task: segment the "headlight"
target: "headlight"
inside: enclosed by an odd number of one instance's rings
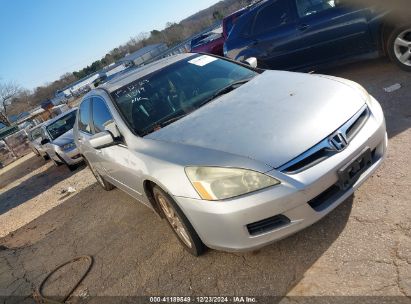
[[[185,170],[188,177],[194,187],[202,199],[211,201],[220,200],[231,198],[252,192],[280,184],[280,181],[264,174],[249,170],[230,168],[206,167],[187,167]]]
[[[61,145],[61,149],[65,151],[71,150],[75,148],[76,148],[76,146],[74,142],[66,144],[62,146]]]

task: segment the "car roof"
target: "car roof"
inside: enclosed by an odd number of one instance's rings
[[[185,53],[171,56],[137,68],[131,69],[125,73],[118,76],[110,80],[102,85],[97,88],[99,89],[104,89],[110,93],[134,81],[164,68],[184,59],[197,55],[193,53]],[[88,94],[92,94],[93,90]]]
[[[42,125],[46,127],[60,119],[70,113],[77,111],[78,108],[76,107],[70,110],[63,113],[54,118],[47,121],[42,124]]]
[[[255,1],[244,7],[243,7],[229,15],[223,18],[225,19],[222,20],[226,20],[236,16],[241,15],[245,13],[250,10],[254,9],[257,7],[259,7],[265,3],[266,3],[270,0],[257,0]]]

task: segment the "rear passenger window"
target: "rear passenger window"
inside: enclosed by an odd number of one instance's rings
[[[78,127],[79,130],[91,134],[90,114],[90,107],[91,101],[92,100],[88,99],[83,101],[81,105],[79,110]]]
[[[277,27],[281,25],[288,24],[291,20],[292,16],[292,12],[290,8],[288,0],[278,0],[260,9],[256,16],[254,21],[253,34],[258,34],[263,33],[269,30]]]
[[[100,98],[93,98],[93,108],[92,115],[95,132],[95,133],[99,133],[105,131],[105,127],[108,123],[112,122],[113,118],[109,110],[104,101]]]

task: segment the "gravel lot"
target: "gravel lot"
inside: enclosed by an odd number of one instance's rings
[[[0,296],[27,296],[54,267],[78,255],[93,255],[95,264],[76,293],[95,303],[99,303],[98,299],[86,296],[187,295],[219,295],[278,296],[283,303],[306,300],[292,296],[400,296],[388,299],[410,303],[411,288],[411,75],[400,71],[385,60],[376,60],[330,70],[326,73],[351,79],[364,85],[382,104],[386,114],[390,141],[388,157],[380,170],[352,197],[319,223],[289,238],[256,252],[237,254],[210,251],[202,258],[193,258],[182,249],[166,224],[148,209],[118,190],[106,193],[97,184],[87,168],[80,168],[74,174],[62,167],[57,168],[32,154],[0,171],[0,245],[5,246],[0,252]],[[46,288],[47,295],[63,295],[75,275],[76,267],[67,267]],[[392,93],[385,93],[383,88],[399,82],[403,88]],[[62,193],[70,186],[78,191],[70,195]]]

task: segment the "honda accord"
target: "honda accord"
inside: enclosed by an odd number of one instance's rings
[[[387,139],[384,115],[379,103],[359,85],[351,81],[335,77],[278,71],[265,71],[254,68],[255,60],[248,65],[217,57],[198,54],[180,54],[130,71],[109,81],[84,97],[79,108],[74,133],[76,143],[99,184],[107,191],[117,187],[151,208],[166,220],[184,247],[193,255],[200,255],[207,247],[228,251],[243,251],[254,250],[295,233],[315,223],[347,199],[382,163],[387,147]]]

